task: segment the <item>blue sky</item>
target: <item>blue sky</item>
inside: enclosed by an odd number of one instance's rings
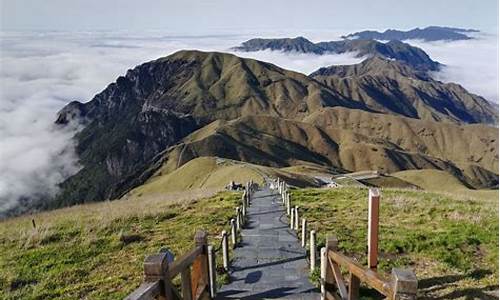
[[[362,1],[358,0],[309,1],[297,0],[197,0],[142,0],[1,0],[1,26],[3,30],[144,30],[154,29],[185,34],[204,34],[212,32],[237,31],[308,29],[348,29],[371,28],[375,29],[394,28],[409,29],[417,26],[442,25],[477,28],[490,31],[498,29],[498,0],[421,0],[417,1],[391,0]]]

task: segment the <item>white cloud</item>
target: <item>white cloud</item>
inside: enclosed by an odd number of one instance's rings
[[[56,32],[34,33],[4,33],[0,37],[0,212],[17,205],[22,197],[54,194],[58,183],[78,169],[71,139],[75,130],[59,130],[54,125],[57,111],[70,101],[75,100],[86,102],[129,69],[141,63],[164,56],[181,49],[192,49],[224,51],[250,38],[259,36],[247,33],[209,36],[165,36],[160,32],[151,32],[136,34],[128,32],[88,32],[72,33]],[[491,100],[498,100],[498,63],[496,42],[489,37],[471,41],[444,43],[414,43],[428,52],[432,58],[446,64],[447,68],[437,75],[443,80],[461,82],[466,88]],[[308,74],[321,67],[336,64],[353,64],[362,60],[351,53],[340,55],[317,55],[260,51],[251,53],[233,52],[238,55],[271,62],[281,67]],[[339,33],[317,32],[304,35],[315,41],[336,39]],[[282,32],[279,37],[293,37],[301,34]]]
[[[141,63],[164,56],[181,49],[192,49],[226,51],[252,36],[244,35],[200,36],[196,37],[182,36],[164,36],[159,32],[135,34],[128,32],[83,32],[77,33],[51,32],[29,33],[4,33],[0,37],[1,54],[0,60],[0,213],[19,204],[20,198],[44,195],[53,195],[57,190],[56,185],[78,170],[71,138],[75,130],[60,130],[54,124],[57,111],[70,101],[75,100],[86,102],[129,69]],[[272,62],[282,67],[305,73],[309,73],[322,66],[337,63],[350,63],[358,61],[350,55],[329,55],[323,56],[262,51],[242,55]]]
[[[341,54],[330,54],[320,55],[300,53],[295,52],[285,53],[278,51],[263,50],[265,51],[249,52],[232,52],[235,54],[242,57],[250,58],[270,62],[281,67],[306,74],[309,74],[317,70],[322,67],[334,65],[353,64],[361,62],[364,58],[356,57],[356,53],[352,52]]]
[[[483,34],[477,34],[475,39],[449,42],[438,42],[406,41],[409,43],[419,47],[428,53],[431,58],[440,62],[446,65],[441,71],[434,74],[435,78],[442,81],[459,83],[471,92],[482,96],[488,100],[498,103],[499,97],[498,91],[499,85],[498,70],[499,66],[498,55],[498,39],[497,35]]]

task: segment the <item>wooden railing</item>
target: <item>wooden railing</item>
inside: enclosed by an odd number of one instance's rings
[[[203,231],[197,231],[195,235],[195,247],[190,251],[170,264],[167,259],[167,253],[161,253],[153,255],[147,257],[144,263],[144,283],[125,299],[130,300],[160,299],[162,300],[181,299],[187,300],[210,299],[211,287],[215,285],[215,268],[209,271],[209,265],[215,266],[214,261],[214,255],[209,261],[209,253],[212,247],[207,245],[207,234]],[[176,290],[172,283],[172,279],[181,273],[181,294]]]
[[[416,299],[418,282],[414,272],[408,269],[393,269],[391,278],[387,279],[376,272],[378,261],[378,238],[379,216],[380,194],[378,189],[370,189],[368,197],[368,267],[363,266],[352,259],[338,252],[338,239],[332,235],[326,238],[326,246],[320,250],[321,294],[321,299],[359,299],[360,282],[363,282],[391,300]],[[301,240],[302,248],[307,246],[307,220],[303,217],[299,223],[299,206],[292,206],[292,201],[288,186],[284,180],[277,178],[276,188],[280,194],[287,213],[290,218],[290,228],[296,231]],[[315,272],[317,257],[316,230],[311,230],[309,236],[309,260],[311,273]],[[341,267],[347,271],[349,278],[345,281],[341,271]]]
[[[224,229],[221,235],[221,248],[215,251],[212,246],[208,244],[206,231],[198,230],[195,235],[194,241],[195,245],[192,249],[174,261],[169,263],[167,253],[161,253],[149,256],[144,260],[144,282],[133,292],[124,299],[129,300],[144,300],[148,299],[171,300],[187,300],[210,299],[215,298],[216,292],[216,261],[215,257],[218,250],[222,250],[222,254],[223,270],[229,271],[229,259],[228,234]],[[230,220],[231,239],[233,248],[237,246],[238,242],[238,233],[245,224],[246,214],[247,208],[250,204],[251,197],[257,186],[252,180],[246,184],[245,190],[242,196],[241,203],[236,209],[236,217]],[[172,279],[180,274],[181,278],[181,288],[179,293],[172,283]]]
[[[337,251],[338,241],[333,235],[326,238],[326,247],[321,249],[321,289],[322,299],[359,299],[359,291],[361,282],[374,289],[389,299],[399,300],[400,299],[416,299],[417,291],[417,279],[413,271],[406,269],[393,268],[392,273],[392,278],[387,279],[382,276],[373,269],[367,268],[350,258]],[[345,268],[348,272],[348,280],[344,280],[340,267]]]

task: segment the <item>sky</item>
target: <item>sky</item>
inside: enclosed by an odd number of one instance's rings
[[[498,26],[498,0],[378,0],[374,1],[362,0],[323,0],[319,1],[285,0],[163,0],[1,0],[1,27],[5,30],[144,30],[159,29],[182,34],[205,34],[209,32],[231,30],[281,30],[346,28],[372,28],[381,29],[392,27],[407,29],[418,26],[439,25],[469,27],[487,30],[495,30]]]
[[[404,1],[379,0],[375,1],[294,1],[185,0],[181,1],[79,0],[0,0],[0,212],[19,206],[23,199],[50,196],[57,193],[59,183],[79,170],[73,137],[78,127],[61,129],[54,125],[59,110],[72,100],[86,102],[129,69],[139,64],[184,49],[231,52],[230,48],[252,37],[293,37],[302,35],[315,42],[339,39],[341,35],[365,29],[410,29],[418,26],[441,25],[480,29],[487,32],[478,33],[473,40],[449,42],[406,41],[420,47],[434,59],[446,65],[441,71],[432,75],[438,80],[462,84],[468,90],[498,103],[498,38],[497,33],[498,1],[442,1],[438,0]],[[322,67],[337,64],[354,64],[364,60],[353,53],[321,55],[260,51],[234,54],[270,62],[284,68],[308,74]]]

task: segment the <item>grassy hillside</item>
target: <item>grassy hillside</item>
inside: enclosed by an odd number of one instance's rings
[[[499,193],[498,189],[482,189],[478,190],[470,189],[464,185],[464,184],[448,173],[440,170],[424,169],[426,170],[410,170],[402,171],[391,174],[392,176],[411,183],[419,187],[428,191],[443,192],[452,194],[459,194],[463,197],[467,197],[475,199],[498,199]]]
[[[0,299],[120,299],[138,286],[142,279],[142,262],[146,255],[156,253],[161,247],[167,247],[178,255],[191,247],[195,229],[202,228],[209,232],[209,242],[219,244],[216,237],[227,224],[240,197],[238,193],[217,193],[215,189],[201,189],[194,187],[189,192],[160,194],[162,175],[145,185],[141,193],[130,193],[126,199],[71,207],[7,220],[0,223]],[[406,190],[386,189],[382,191],[381,214],[381,270],[387,271],[394,266],[409,266],[416,269],[422,297],[471,298],[475,297],[489,299],[486,295],[496,288],[498,281],[498,205],[496,197],[474,199],[466,196]],[[318,230],[321,246],[327,233],[335,233],[340,241],[340,248],[348,255],[365,263],[367,200],[367,189],[349,187],[334,189],[295,189],[291,201],[300,206],[301,214],[309,220],[309,228]],[[215,170],[212,175],[220,171],[213,164],[216,158],[205,158],[199,161],[198,167],[205,166],[205,171]],[[184,172],[184,177],[175,178],[181,181],[199,174],[197,167],[192,173],[187,166],[185,170],[170,174],[171,178]],[[296,175],[278,169],[262,168],[265,175],[285,175],[291,177]],[[37,224],[35,230],[31,224],[33,218]],[[228,168],[237,168],[227,161]]]
[[[448,195],[419,191],[386,189],[382,191],[380,226],[380,270],[387,271],[396,266],[407,266],[415,269],[419,280],[419,292],[421,298],[464,299],[491,299],[491,292],[498,289],[498,198],[473,199],[459,195]],[[309,221],[309,229],[316,229],[322,245],[326,234],[335,234],[339,239],[341,251],[366,265],[367,209],[367,190],[360,188],[340,188],[327,190],[321,189],[303,189],[292,191],[292,201],[299,206],[303,216]]]
[[[147,255],[157,253],[161,247],[167,247],[177,256],[192,247],[195,229],[206,229],[209,233],[209,242],[218,245],[219,241],[216,237],[228,223],[240,198],[240,193],[216,193],[215,191],[205,190],[159,196],[135,198],[77,206],[0,222],[0,295],[0,299],[122,299],[142,282],[142,262]],[[32,225],[32,217],[36,223],[36,230]]]

